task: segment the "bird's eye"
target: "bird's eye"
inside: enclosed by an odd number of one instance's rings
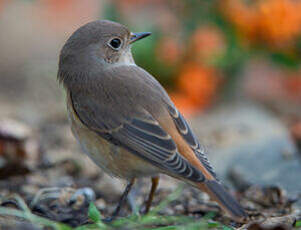
[[[119,38],[116,38],[112,39],[109,43],[109,44],[113,49],[118,50],[121,46],[121,40]]]

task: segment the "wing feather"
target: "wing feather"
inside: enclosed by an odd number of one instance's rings
[[[110,114],[110,119],[108,123],[104,120],[101,114],[106,113],[105,108],[100,105],[95,98],[91,98],[86,95],[81,95],[81,91],[74,94],[70,93],[73,108],[80,120],[88,127],[113,144],[121,146],[133,153],[154,164],[158,167],[176,176],[179,176],[195,182],[201,182],[205,180],[205,178],[201,171],[197,169],[193,166],[183,157],[178,152],[177,146],[169,134],[164,131],[159,124],[147,111],[143,109],[136,113],[133,112],[133,117],[125,117],[120,114]]]
[[[184,117],[182,115],[174,106],[168,105],[168,109],[170,113],[179,132],[185,140],[190,146],[193,151],[198,158],[205,167],[210,174],[216,179],[217,179],[216,173],[214,171],[206,155],[205,154],[204,150],[201,146],[199,142],[192,131]]]

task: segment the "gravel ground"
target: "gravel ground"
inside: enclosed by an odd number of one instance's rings
[[[125,186],[124,182],[106,175],[85,156],[79,149],[70,131],[68,123],[65,119],[45,121],[36,131],[18,122],[8,120],[0,122],[0,154],[1,158],[0,183],[1,207],[19,208],[15,198],[16,194],[25,200],[32,212],[38,215],[73,226],[77,226],[90,222],[87,215],[89,203],[93,201],[103,216],[110,216],[114,209]],[[252,185],[242,179],[237,175],[232,175],[238,187],[230,191],[241,203],[250,215],[252,221],[264,221],[265,226],[282,225],[291,227],[296,219],[299,219],[299,210],[292,205],[297,201],[299,197],[287,197],[285,191],[278,187],[263,187]],[[161,215],[188,215],[199,219],[211,211],[216,213],[214,219],[231,226],[239,227],[243,225],[234,222],[223,215],[220,209],[215,203],[210,201],[207,195],[185,184],[181,197],[171,203],[161,211]],[[130,196],[129,201],[121,211],[120,216],[126,216],[132,213],[134,202],[142,211],[144,201],[147,197],[150,187],[150,178],[139,179]],[[155,206],[182,183],[163,175],[152,206]],[[20,220],[0,218],[0,225],[4,230],[12,222],[16,223]],[[27,229],[34,229],[28,224]]]

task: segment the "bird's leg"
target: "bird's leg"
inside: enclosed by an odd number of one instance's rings
[[[112,215],[110,218],[106,219],[106,221],[111,221],[115,219],[119,213],[121,209],[121,208],[125,201],[135,181],[135,178],[134,178],[130,180],[127,185],[119,201],[117,206]]]
[[[152,177],[152,182],[151,191],[150,191],[148,199],[146,203],[145,213],[149,213],[148,212],[151,206],[154,196],[154,195],[159,183],[159,177]]]

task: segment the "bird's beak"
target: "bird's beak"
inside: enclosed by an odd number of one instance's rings
[[[135,42],[136,41],[146,37],[152,34],[150,33],[152,32],[142,32],[138,33],[131,33],[130,42],[131,43]]]

